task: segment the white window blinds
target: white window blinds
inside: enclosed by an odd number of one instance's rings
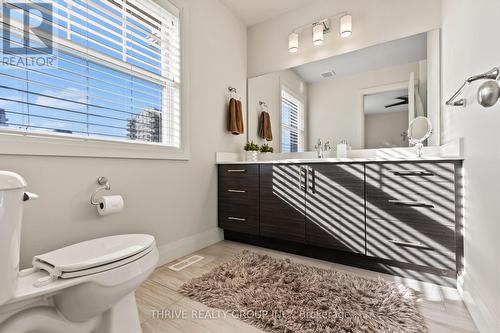
[[[178,9],[172,6],[166,9],[149,0],[93,0],[13,1],[5,0],[2,10],[2,57],[27,59],[42,56],[55,58],[55,66],[29,66],[22,63],[0,65],[0,130],[40,131],[73,135],[86,137],[150,142],[180,148],[181,127],[180,88],[181,51]],[[30,28],[26,39],[26,15],[30,21],[41,22],[35,31]],[[53,50],[44,50],[41,46],[51,43]],[[24,49],[24,54],[20,54],[13,46]]]
[[[281,152],[298,152],[303,151],[304,147],[304,105],[301,101],[285,89],[282,89],[281,96]]]

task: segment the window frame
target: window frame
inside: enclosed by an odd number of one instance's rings
[[[298,148],[297,152],[302,152],[306,151],[306,107],[304,99],[296,93],[285,84],[281,82],[280,87],[280,93],[279,97],[280,103],[280,152],[284,153],[283,152],[283,143],[282,139],[283,127],[282,117],[283,91],[290,95],[301,103],[301,109],[299,109],[299,123],[300,119],[302,119],[302,124],[300,124],[297,132],[298,136]],[[300,129],[301,125],[303,126],[303,130]],[[301,118],[300,111],[303,113]],[[295,153],[293,152],[287,152],[290,153]]]
[[[189,73],[186,64],[188,49],[186,40],[189,40],[189,13],[188,8],[184,0],[151,0],[167,10],[177,9],[179,13],[180,45],[180,59],[181,63],[180,74],[181,78],[180,87],[180,147],[167,146],[160,143],[122,140],[110,138],[90,137],[56,133],[31,132],[23,130],[8,128],[0,128],[0,155],[26,155],[49,156],[88,157],[109,158],[158,159],[189,160],[190,154],[188,119],[189,83]]]

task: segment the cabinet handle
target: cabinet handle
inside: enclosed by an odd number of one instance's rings
[[[315,194],[316,193],[315,190],[316,180],[315,173],[315,169],[311,168],[311,184],[310,189],[311,193]]]
[[[434,208],[434,205],[428,203],[415,201],[396,200],[388,200],[388,202],[397,205],[415,207],[423,207]]]
[[[434,250],[428,246],[423,244],[419,242],[407,242],[395,239],[390,239],[387,241],[396,245],[411,247],[425,249]]]
[[[305,191],[307,190],[308,180],[308,168],[303,166],[300,166],[298,176],[299,174],[299,188],[301,191]],[[303,172],[305,169],[305,176],[303,177]],[[305,179],[305,184],[303,184],[303,178]]]
[[[243,222],[247,221],[246,220],[246,218],[234,217],[230,216],[226,218],[229,220]]]
[[[416,169],[418,170],[391,170],[392,173],[397,176],[434,176],[434,173],[431,172],[426,170],[420,170]]]
[[[228,189],[227,192],[236,193],[245,193],[248,191],[244,190]]]
[[[247,171],[246,169],[228,169],[227,172],[232,173],[243,173]]]

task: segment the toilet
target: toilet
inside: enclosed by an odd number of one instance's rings
[[[134,292],[141,283],[153,272],[159,257],[154,237],[146,234],[135,234],[119,235],[89,240],[33,257],[33,267],[22,271],[19,270],[20,236],[23,206],[23,202],[35,199],[36,195],[24,191],[27,185],[24,179],[16,173],[0,170],[0,254],[0,333],[134,333],[141,332]]]

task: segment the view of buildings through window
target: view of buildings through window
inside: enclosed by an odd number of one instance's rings
[[[50,14],[50,26],[40,27],[47,30],[47,39],[52,36],[57,63],[55,67],[40,66],[0,65],[0,127],[20,130],[53,132],[85,136],[159,143],[180,147],[180,49],[178,17],[149,1],[125,0],[110,0],[74,1],[53,0]],[[9,30],[4,23],[2,30],[2,40],[26,49],[26,55],[15,56],[44,55],[35,48],[45,42],[36,35],[28,43],[15,28],[17,15],[21,19],[23,10],[37,9],[29,12],[31,16],[49,11],[33,1],[28,8],[19,8],[13,1]],[[3,55],[14,56],[6,50],[0,50]],[[157,11],[154,16],[150,15],[151,7]]]

